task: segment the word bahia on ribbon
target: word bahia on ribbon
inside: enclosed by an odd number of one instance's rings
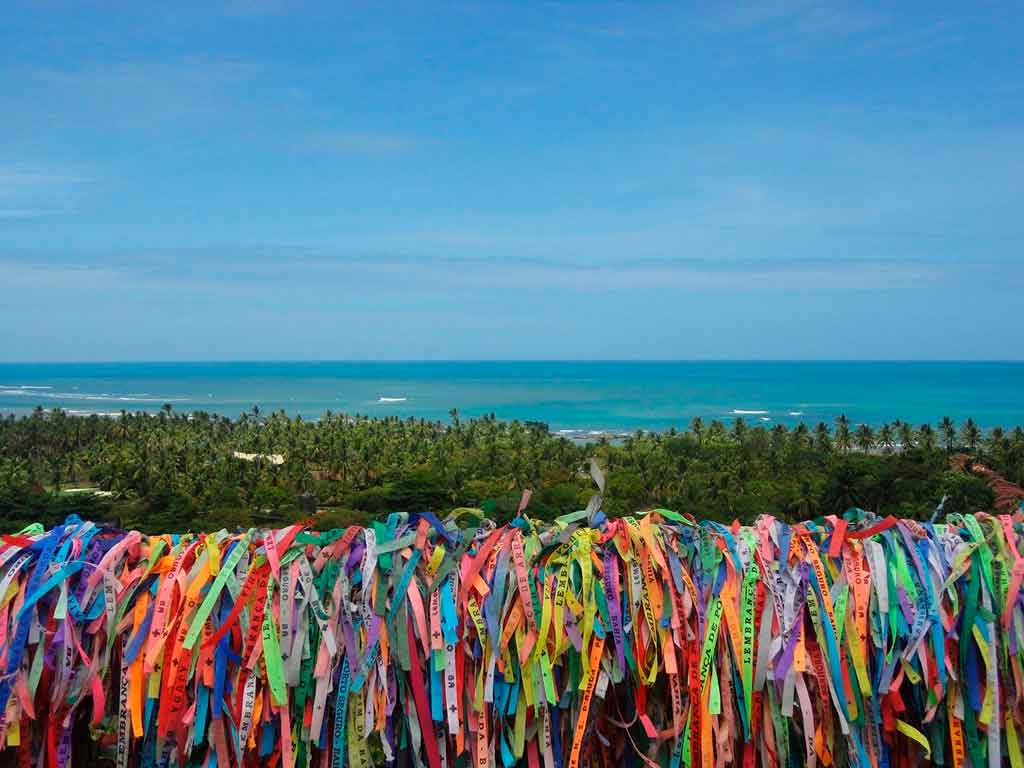
[[[577,768],[584,765],[707,768],[816,766],[1022,768],[1021,731],[1024,726],[1024,606],[1022,602],[1024,515],[950,515],[943,525],[876,517],[860,511],[793,525],[763,516],[752,527],[701,522],[665,509],[610,521],[592,507],[541,525],[523,515],[499,528],[475,510],[457,510],[444,522],[430,514],[396,514],[367,526],[319,532],[298,525],[278,530],[152,536],[103,527],[72,517],[52,530],[30,527],[0,542],[0,764],[65,768],[79,761],[83,743],[121,768],[147,766],[364,768],[381,764],[428,768]]]

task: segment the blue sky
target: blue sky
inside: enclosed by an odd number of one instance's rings
[[[395,358],[713,358],[1024,359],[1024,47],[1024,11],[1019,3],[835,3],[795,0],[754,3],[284,3],[39,2],[7,3],[0,31],[0,316],[5,331],[0,360]]]

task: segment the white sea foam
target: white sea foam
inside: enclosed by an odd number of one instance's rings
[[[738,409],[734,409],[730,412],[734,415],[764,415],[770,413],[766,410],[752,410]]]
[[[771,421],[772,420],[768,417],[766,417],[762,416],[761,418],[760,416],[760,421],[765,422]]]
[[[157,403],[180,402],[188,400],[188,398],[183,396],[154,396],[144,397],[138,396],[116,395],[107,393],[99,394],[82,394],[60,393],[54,396],[57,397],[96,401],[119,402]]]
[[[804,415],[804,411],[791,411],[787,413],[790,416],[800,416]]]
[[[46,390],[54,388],[48,385],[16,385],[0,384],[0,388],[7,389],[30,390]]]
[[[181,402],[189,400],[187,396],[177,395],[173,396],[137,395],[120,395],[108,393],[55,392],[45,390],[39,387],[33,389],[22,387],[14,388],[0,388],[0,395],[41,398],[52,400],[66,400],[112,402],[154,403]]]
[[[408,398],[404,397],[388,397],[382,396],[378,398],[378,403],[393,403],[406,402]]]

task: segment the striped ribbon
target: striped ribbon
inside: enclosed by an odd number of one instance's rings
[[[596,504],[543,525],[527,517],[525,495],[518,518],[498,528],[476,510],[457,510],[445,521],[428,514],[394,514],[369,526],[319,532],[298,525],[275,531],[150,536],[95,526],[74,516],[49,532],[36,525],[0,539],[0,760],[25,766],[68,766],[83,723],[118,768],[141,766],[408,766],[418,768],[575,768],[580,765],[715,768],[944,765],[954,768],[1023,768],[1019,734],[1024,726],[1024,515],[951,515],[943,525],[876,517],[860,510],[794,525],[764,516],[751,526],[725,526],[662,510],[610,521]]]

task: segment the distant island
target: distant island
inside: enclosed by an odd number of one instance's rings
[[[947,418],[916,426],[899,420],[876,428],[840,417],[832,424],[767,425],[738,416],[730,421],[693,419],[684,430],[568,436],[552,432],[544,422],[500,421],[492,415],[465,420],[453,409],[447,422],[325,413],[318,421],[252,409],[235,420],[203,412],[179,413],[168,403],[159,413],[121,413],[118,417],[82,416],[39,408],[28,416],[0,418],[0,529],[10,532],[36,520],[51,526],[73,512],[126,527],[155,532],[277,525],[311,517],[320,528],[360,523],[392,511],[446,511],[459,506],[481,507],[498,522],[514,517],[523,488],[534,490],[529,515],[543,520],[584,507],[594,488],[590,472],[592,459],[607,478],[603,509],[616,516],[661,506],[708,520],[751,522],[762,513],[793,521],[840,513],[852,507],[927,521],[941,505],[943,513],[1014,509],[1024,494],[1024,428],[981,430],[971,418],[958,425]]]

